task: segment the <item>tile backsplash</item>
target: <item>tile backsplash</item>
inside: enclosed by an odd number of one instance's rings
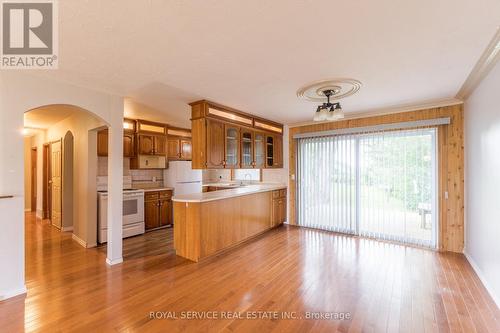
[[[130,158],[123,158],[123,170],[124,176],[132,176],[132,183],[133,187],[144,188],[163,187],[163,170],[140,170],[130,169]],[[97,170],[98,176],[107,176],[108,172],[108,158],[104,156],[98,156],[98,166]]]
[[[204,169],[206,170],[202,170],[202,179],[203,183],[215,182],[221,180],[226,181],[230,181],[231,179],[231,170],[229,169]]]

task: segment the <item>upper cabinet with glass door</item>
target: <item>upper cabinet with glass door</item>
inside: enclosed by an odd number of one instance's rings
[[[225,168],[239,168],[239,136],[240,134],[239,127],[231,125],[225,125],[225,147],[224,151],[225,153],[225,157],[224,164]]]
[[[255,132],[254,135],[254,167],[257,168],[265,168],[266,164],[266,147],[265,134],[261,132]]]
[[[242,127],[241,132],[241,168],[253,168],[256,164],[254,160],[254,138],[253,131],[248,129],[243,129]]]
[[[268,156],[266,144],[267,137],[271,136],[273,141],[282,142],[283,125],[267,120],[227,107],[211,102],[201,100],[190,104],[192,108],[192,167],[196,169],[219,168],[262,168],[269,167],[273,168],[280,167],[280,163],[275,163],[274,155],[283,153],[282,148],[273,148],[273,164],[266,163]],[[219,140],[221,127],[223,128],[223,140]],[[223,158],[221,165],[219,163],[219,158],[222,154]],[[281,155],[278,161],[284,160]]]

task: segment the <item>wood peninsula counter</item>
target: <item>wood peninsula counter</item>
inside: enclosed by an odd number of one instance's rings
[[[174,246],[176,254],[196,262],[203,258],[216,254],[245,241],[277,226],[284,222],[286,218],[286,185],[271,185],[250,185],[233,189],[210,192],[173,196],[174,208]]]

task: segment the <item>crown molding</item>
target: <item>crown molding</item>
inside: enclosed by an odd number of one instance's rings
[[[312,121],[302,122],[290,124],[287,126],[290,128],[318,124],[356,119],[378,116],[407,112],[416,111],[426,109],[436,108],[455,105],[463,104],[463,100],[453,98],[449,99],[445,99],[415,104],[411,104],[399,105],[386,108],[364,111],[356,112],[351,114],[347,113],[346,114],[345,118],[335,121],[321,121],[323,122]]]
[[[500,57],[500,25],[495,34],[469,75],[458,92],[456,96],[457,99],[466,100],[472,93],[495,65],[499,61]]]

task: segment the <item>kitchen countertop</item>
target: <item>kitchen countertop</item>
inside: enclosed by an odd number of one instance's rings
[[[232,189],[201,193],[195,193],[175,196],[171,199],[175,202],[205,202],[225,199],[257,193],[270,191],[275,190],[284,189],[288,187],[283,184],[260,184],[258,185],[248,185],[239,187]]]
[[[241,186],[240,183],[234,182],[233,183],[229,182],[213,182],[209,183],[204,183],[203,182],[202,187],[237,187]],[[247,184],[250,185],[260,185],[258,184]]]
[[[143,190],[146,194],[146,192],[161,191],[170,190],[174,190],[173,188],[169,187],[161,187],[159,188],[138,188],[139,190]]]

